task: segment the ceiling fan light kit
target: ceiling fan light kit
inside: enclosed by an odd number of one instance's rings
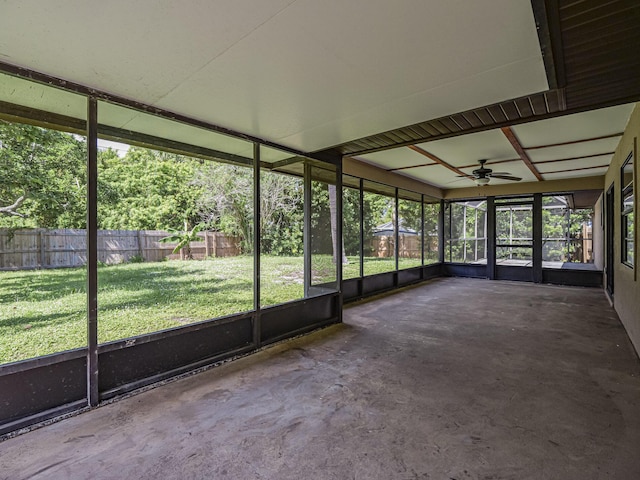
[[[480,167],[472,172],[472,176],[470,176],[478,186],[484,186],[489,184],[492,177],[512,181],[519,181],[522,179],[514,176],[507,172],[493,172],[493,170],[485,167],[486,159],[479,160]]]

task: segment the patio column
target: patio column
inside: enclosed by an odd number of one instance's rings
[[[87,103],[87,237],[87,401],[90,406],[97,406],[99,401],[98,384],[98,332],[97,317],[98,313],[97,298],[98,281],[97,274],[97,184],[97,156],[98,152],[97,141],[98,135],[97,98],[88,96]]]
[[[487,197],[486,226],[485,236],[486,236],[487,278],[493,281],[496,277],[496,218],[495,197],[489,196],[491,197]]]
[[[533,250],[532,254],[533,266],[533,281],[536,283],[542,283],[543,279],[542,266],[542,238],[543,234],[542,215],[542,194],[538,193],[534,194],[533,213],[533,229],[532,233],[533,237]]]

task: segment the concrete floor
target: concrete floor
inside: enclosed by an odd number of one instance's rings
[[[346,309],[344,323],[74,417],[0,443],[0,479],[484,479],[640,479],[640,364],[620,323],[600,290],[480,280],[451,278],[439,280]]]

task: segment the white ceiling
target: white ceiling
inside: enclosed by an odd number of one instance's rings
[[[305,151],[314,151],[361,137],[548,89],[530,1],[512,0],[427,2],[423,0],[196,0],[177,2],[155,0],[86,2],[79,0],[46,3],[40,0],[6,0],[0,3],[0,60],[256,136]]]
[[[548,89],[530,0],[512,0],[427,2],[423,0],[192,0],[180,2],[157,0],[87,2],[76,0],[54,2],[6,0],[0,3],[0,61],[20,66],[305,151],[316,151],[369,135]],[[581,140],[622,133],[633,106],[625,105],[511,127],[514,133],[545,180],[604,174],[620,137],[586,141]],[[468,174],[476,168],[478,159],[488,159],[488,167],[531,181],[537,181],[500,129],[419,144],[418,146]],[[252,143],[100,102],[99,123],[235,154],[252,156]],[[0,74],[0,100],[79,118],[86,116],[86,103],[82,96]],[[407,147],[357,157],[363,161],[447,189],[472,185],[471,181]],[[274,149],[263,150],[263,161],[277,161],[289,155]],[[564,142],[577,143],[545,148],[532,148]],[[510,182],[493,178],[492,185]]]
[[[634,105],[628,104],[514,126],[512,129],[530,159],[545,180],[551,180],[601,175],[605,173],[620,139],[618,135],[624,131]],[[487,159],[487,166],[495,172],[507,172],[525,182],[538,181],[500,129],[422,143],[419,147],[467,174],[478,168],[478,160]],[[459,178],[457,173],[439,164],[421,166],[434,161],[406,147],[354,157],[358,160],[446,189],[472,186],[474,181],[464,178]],[[513,183],[507,180],[492,178],[490,183],[495,185]],[[577,142],[567,145],[532,148],[567,142]],[[607,139],[589,140],[609,135],[617,135]]]

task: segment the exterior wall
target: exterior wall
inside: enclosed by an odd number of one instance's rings
[[[638,170],[640,166],[637,149],[637,140],[640,135],[640,104],[636,104],[624,134],[619,143],[608,171],[605,178],[605,192],[613,182],[615,203],[614,218],[614,262],[613,266],[614,274],[614,307],[627,331],[630,338],[637,352],[640,352],[640,279],[638,279],[638,271],[640,267],[637,248],[639,235],[638,222],[635,222],[635,239],[635,269],[621,263],[621,222],[620,207],[621,203],[620,184],[620,168],[630,152],[634,151],[635,199],[635,209],[636,219],[639,210],[638,193]]]
[[[594,206],[594,210],[592,230],[592,240],[593,259],[595,267],[600,270],[604,270],[604,234],[603,213],[603,203],[604,195],[601,195]]]

